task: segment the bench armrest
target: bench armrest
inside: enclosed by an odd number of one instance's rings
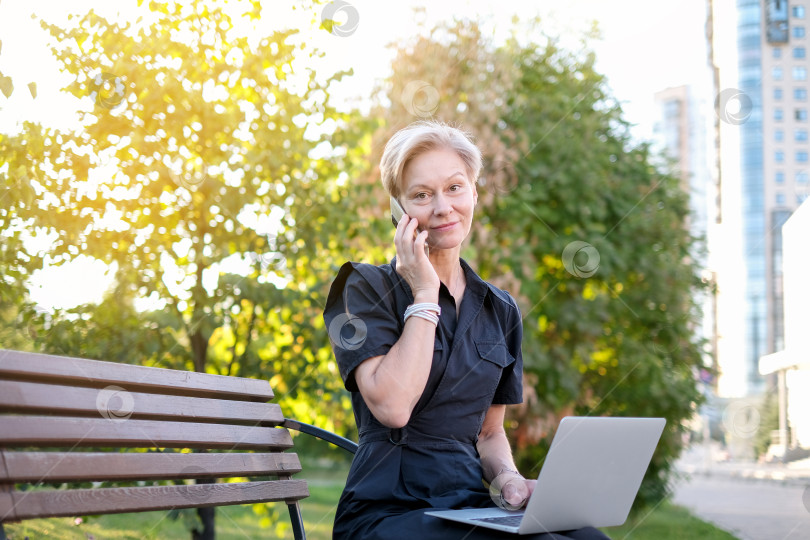
[[[358,448],[358,444],[350,440],[318,427],[292,419],[285,419],[281,425],[286,428],[301,432],[328,442],[345,450],[352,454],[356,454]]]

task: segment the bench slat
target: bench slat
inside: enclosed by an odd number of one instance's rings
[[[272,481],[171,486],[161,486],[38,491],[0,493],[0,520],[5,521],[27,519],[46,516],[60,517],[158,510],[168,508],[184,508],[253,503],[267,501],[297,500],[310,496],[305,480],[278,480]]]
[[[44,452],[9,452],[0,450],[0,462],[5,461],[5,467],[0,469],[0,482],[16,483],[23,482],[101,481],[215,477],[250,476],[284,473],[293,474],[301,471],[300,461],[295,453],[156,453]]]
[[[202,421],[206,420],[260,422],[270,425],[283,422],[283,415],[278,404],[150,394],[113,389],[102,389],[16,381],[0,380],[0,411],[64,413],[94,417],[127,416],[144,419],[172,419],[178,421]]]
[[[80,385],[97,386],[118,385],[142,391],[226,399],[239,399],[251,401],[268,401],[274,397],[268,381],[263,380],[233,377],[101,361],[0,349],[0,377],[34,381],[70,381]]]
[[[34,416],[0,416],[0,446],[34,446],[53,447],[96,446],[201,448],[222,449],[283,449],[293,446],[291,437],[287,429],[267,427],[125,419],[113,420],[105,419]]]

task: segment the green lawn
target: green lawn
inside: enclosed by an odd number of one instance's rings
[[[9,540],[16,540],[48,538],[70,540],[145,539],[188,540],[190,535],[182,519],[174,520],[168,518],[166,512],[147,512],[147,513],[101,516],[76,526],[73,519],[63,518],[32,520],[5,526]],[[678,540],[682,539],[733,540],[735,537],[692,516],[685,509],[665,503],[647,515],[643,514],[628,521],[624,526],[603,529],[613,540]],[[345,480],[346,471],[319,471],[305,476],[310,482],[310,496],[302,504],[308,539],[325,540],[331,538],[331,527],[338,498]],[[282,518],[283,529],[261,526],[262,518],[254,512],[251,506],[222,507],[216,511],[217,539],[292,538],[285,505],[275,505]]]
[[[643,512],[638,516],[632,517],[623,526],[601,529],[614,540],[691,540],[695,539],[708,540],[733,540],[737,538],[729,533],[699,519],[690,514],[688,510],[665,502],[651,512]]]

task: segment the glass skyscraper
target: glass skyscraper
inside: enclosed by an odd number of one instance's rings
[[[747,107],[745,114],[726,121],[739,124],[740,150],[740,177],[745,300],[744,357],[749,395],[764,390],[764,381],[758,370],[759,357],[782,348],[784,336],[783,325],[781,257],[781,226],[807,195],[808,157],[807,43],[805,10],[807,1],[767,0],[737,0],[738,99]]]

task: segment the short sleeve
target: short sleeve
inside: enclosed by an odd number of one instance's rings
[[[361,263],[349,262],[343,265],[331,286],[323,316],[334,354],[346,389],[353,392],[359,391],[354,376],[354,369],[366,359],[386,354],[400,337],[402,331],[399,320],[394,308],[393,286],[383,270],[375,266]]]
[[[493,398],[492,404],[518,404],[523,402],[523,375],[522,342],[523,330],[520,310],[515,300],[510,294],[509,298],[512,305],[509,312],[507,327],[503,329],[506,343],[510,354],[514,357],[515,361],[504,368]]]

